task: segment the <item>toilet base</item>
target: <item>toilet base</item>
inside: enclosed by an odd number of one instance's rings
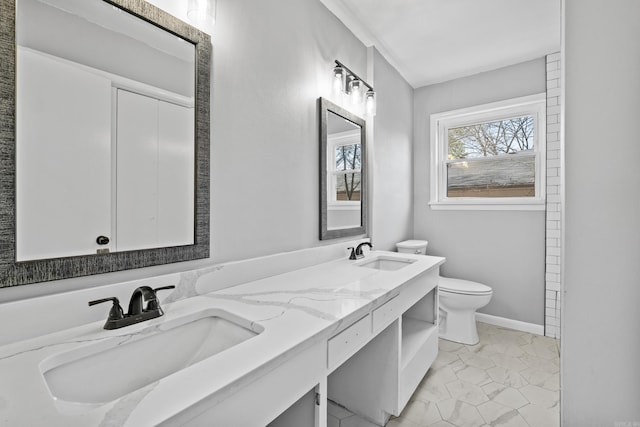
[[[461,312],[459,311],[454,313],[445,311],[440,308],[440,316],[439,337],[446,340],[473,346],[479,342],[479,337],[477,331],[475,316],[475,310]]]

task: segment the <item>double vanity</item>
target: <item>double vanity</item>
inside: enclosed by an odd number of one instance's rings
[[[437,279],[444,258],[373,251],[360,260],[338,259],[187,298],[178,298],[182,287],[162,292],[164,316],[114,330],[103,330],[104,320],[0,346],[0,425],[95,426],[187,425],[200,426],[326,426],[328,399],[381,426],[393,415],[399,414],[437,355]]]

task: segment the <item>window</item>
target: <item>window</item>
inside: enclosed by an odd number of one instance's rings
[[[336,206],[351,207],[355,209],[360,209],[361,191],[361,161],[360,130],[332,134],[328,139],[328,164],[330,179],[330,185],[328,185],[328,203]]]
[[[431,115],[431,195],[430,204],[433,209],[544,209],[545,169],[545,95],[541,94]]]
[[[335,173],[336,181],[336,192],[335,196],[337,201],[360,201],[361,179],[361,153],[360,144],[341,145],[335,148],[335,157],[336,169]]]

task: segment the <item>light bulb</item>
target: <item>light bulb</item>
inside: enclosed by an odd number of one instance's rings
[[[345,84],[346,74],[344,68],[340,66],[336,66],[333,70],[332,75],[333,76],[332,89],[335,100],[340,99],[345,89]]]
[[[371,116],[375,116],[376,114],[376,95],[374,91],[370,89],[366,93],[365,97],[366,113]]]
[[[213,26],[215,22],[216,8],[216,0],[189,0],[188,4],[187,15],[192,22],[198,25]]]
[[[357,79],[354,79],[349,82],[349,92],[352,105],[355,108],[361,107],[362,101],[362,87],[363,85],[361,81]]]

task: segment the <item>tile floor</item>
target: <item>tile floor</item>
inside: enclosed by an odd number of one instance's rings
[[[471,346],[440,340],[438,357],[400,416],[389,421],[385,427],[482,427],[493,426],[516,427],[559,427],[559,342],[555,339],[494,326],[478,322],[479,344]],[[334,407],[329,410],[329,425],[344,427],[373,427],[370,423]]]

